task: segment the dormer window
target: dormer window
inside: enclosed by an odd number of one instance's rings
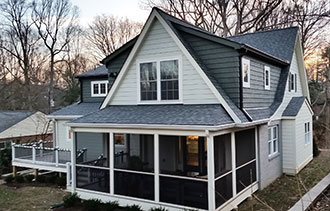
[[[249,88],[250,86],[250,60],[246,59],[247,58],[242,58],[242,75],[243,87]]]
[[[105,97],[107,95],[108,91],[108,81],[106,80],[102,81],[92,81],[91,84],[91,96],[94,97]]]
[[[140,97],[139,102],[144,103],[152,103],[175,102],[180,102],[180,91],[179,87],[180,83],[180,76],[179,59],[171,59],[167,60],[161,60],[146,62],[139,63],[139,93]]]
[[[270,67],[266,66],[264,68],[264,85],[266,90],[270,90]]]

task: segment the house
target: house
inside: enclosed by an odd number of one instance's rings
[[[161,206],[170,210],[196,209],[203,210],[232,210],[257,190],[265,187],[282,174],[295,175],[312,160],[312,112],[309,102],[309,95],[306,72],[304,67],[300,36],[296,27],[247,34],[226,38],[216,36],[167,14],[154,7],[140,34],[102,61],[105,72],[101,74],[90,71],[79,77],[82,87],[81,92],[82,98],[80,103],[72,105],[50,115],[55,122],[55,139],[58,146],[62,144],[71,149],[71,166],[68,170],[68,188],[84,199],[96,198],[105,201],[117,201],[122,205],[138,204],[145,210]]]
[[[52,134],[52,129],[49,125],[48,120],[45,114],[41,112],[19,111],[0,111],[0,148],[11,148],[11,142],[18,143],[24,143],[28,142],[32,140],[38,140],[42,139],[47,140],[51,140]]]

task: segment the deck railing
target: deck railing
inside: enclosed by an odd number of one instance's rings
[[[34,164],[49,165],[53,165],[53,166],[66,168],[66,164],[67,162],[71,162],[71,151],[68,149],[61,149],[57,147],[54,148],[44,147],[42,142],[37,142],[39,143],[19,144],[12,144],[12,160],[15,161],[19,161],[26,162]]]

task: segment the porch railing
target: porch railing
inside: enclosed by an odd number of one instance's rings
[[[29,144],[12,144],[12,160],[15,161],[19,161],[26,162],[34,164],[49,165],[66,168],[66,164],[67,162],[71,162],[71,151],[68,149],[61,149],[57,147],[55,148],[45,147],[44,148],[43,143],[37,142],[39,143]]]

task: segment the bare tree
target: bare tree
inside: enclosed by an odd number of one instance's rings
[[[90,43],[91,49],[97,60],[100,60],[107,56],[129,40],[138,34],[142,28],[142,24],[137,22],[131,21],[126,18],[124,19],[120,19],[111,15],[109,16],[104,15],[100,16],[96,16],[93,21],[89,26],[86,33],[86,38]]]
[[[78,15],[77,8],[72,5],[68,0],[35,0],[33,3],[33,16],[34,23],[38,31],[39,35],[43,42],[44,46],[48,51],[49,55],[49,88],[48,95],[49,113],[54,105],[54,84],[56,57],[63,52],[67,50],[68,45],[75,35],[75,33],[77,30],[77,19]]]

